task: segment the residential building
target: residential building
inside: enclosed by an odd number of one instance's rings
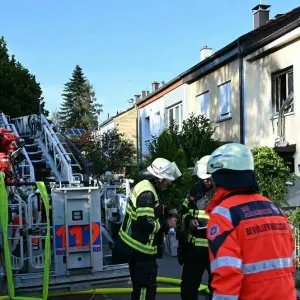
[[[167,83],[168,84],[154,82],[152,85],[152,93],[147,95],[145,91],[142,92],[142,99],[136,103],[139,110],[139,121],[140,129],[139,127],[140,139],[140,153],[145,155],[148,151],[148,145],[153,136],[159,136],[164,129],[174,120],[181,128],[184,114],[183,110],[185,99],[185,90],[186,86],[183,82],[182,78],[178,77]]]
[[[128,109],[108,118],[108,119],[100,124],[99,129],[100,134],[102,134],[114,128],[117,128],[120,133],[124,134],[124,137],[132,142],[136,148],[137,142],[137,111],[135,105],[128,108]]]
[[[208,116],[211,121],[217,125],[215,136],[223,142],[240,142],[251,146],[267,146],[272,147],[287,161],[291,162],[291,171],[300,174],[300,153],[297,148],[300,138],[296,130],[300,124],[297,118],[297,113],[300,114],[300,107],[295,100],[300,97],[298,89],[295,83],[300,75],[300,61],[298,55],[300,47],[300,7],[285,14],[279,14],[270,20],[270,5],[260,4],[253,8],[254,29],[245,34],[218,51],[214,53],[207,46],[200,50],[200,62],[149,95],[138,104],[141,123],[141,139],[142,150],[146,151],[146,146],[153,133],[159,133],[168,124],[167,105],[165,101],[165,94],[170,96],[170,103],[175,104],[182,98],[182,115],[181,120],[186,119],[191,113],[204,114]],[[300,182],[294,188],[293,200],[290,199],[290,203],[300,205],[300,201],[296,200],[296,195],[300,194]],[[172,97],[168,89],[175,85],[172,90],[182,88],[181,96]],[[160,111],[159,123],[155,118],[155,113]],[[284,103],[288,105],[283,110],[282,106]],[[282,107],[283,113],[277,118]],[[174,118],[174,111],[169,114]],[[160,124],[156,128],[153,124]]]
[[[218,127],[216,137],[224,141],[229,141],[245,143],[250,146],[263,145],[274,147],[281,153],[285,145],[281,142],[280,149],[275,141],[277,136],[277,125],[278,111],[290,92],[294,92],[294,97],[297,96],[297,87],[294,91],[294,79],[300,62],[297,55],[299,48],[299,27],[300,7],[286,14],[278,15],[273,19],[269,21],[269,5],[258,5],[253,9],[254,15],[254,30],[244,35],[204,60],[189,70],[184,77],[184,82],[188,84],[187,89],[187,105],[186,110],[187,114],[194,111],[207,115]],[[292,102],[286,109],[285,128],[288,141],[295,143],[297,139],[290,129],[296,125],[295,120],[296,105]],[[296,159],[300,162],[300,155]]]
[[[280,24],[272,39],[262,44],[256,49],[244,57],[243,62],[243,68],[245,77],[243,94],[244,102],[244,121],[245,143],[251,147],[256,146],[266,146],[273,147],[279,154],[283,158],[290,163],[290,171],[300,175],[300,136],[297,130],[300,126],[300,87],[296,84],[298,79],[300,79],[300,62],[299,58],[300,44],[300,7],[290,12],[277,17],[266,25],[266,27],[271,26],[276,23]],[[297,179],[295,186],[289,188],[289,203],[293,206],[300,206],[300,183]]]
[[[101,135],[110,130],[114,128],[115,127],[114,118],[115,117],[108,117],[107,120],[106,120],[99,125],[99,131],[100,135]]]

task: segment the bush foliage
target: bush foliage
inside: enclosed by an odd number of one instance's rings
[[[209,155],[221,144],[212,137],[216,129],[205,116],[199,116],[191,115],[188,119],[184,121],[181,131],[175,123],[168,128],[158,137],[154,137],[149,146],[149,154],[145,159],[141,161],[139,166],[133,170],[130,175],[137,183],[139,180],[139,171],[147,167],[156,157],[163,157],[171,161],[175,161],[183,175],[175,181],[161,197],[161,201],[168,206],[174,208],[178,208],[181,204],[195,180],[192,176],[191,170],[194,166],[195,162],[205,155]],[[279,206],[287,206],[287,197],[288,189],[285,182],[294,178],[290,173],[287,163],[270,147],[256,147],[252,149],[253,157],[254,155],[255,171],[261,193]]]
[[[74,139],[73,141],[83,153],[86,159],[92,162],[95,174],[100,175],[104,174],[106,171],[119,172],[125,167],[132,164],[135,157],[135,148],[132,142],[124,138],[124,135],[120,133],[116,128],[115,128],[106,132],[102,135],[97,135],[88,133],[82,136],[78,139]]]
[[[139,174],[140,171],[150,165],[153,160],[159,157],[162,157],[175,162],[182,173],[182,176],[172,183],[168,189],[162,193],[160,198],[161,202],[170,208],[179,208],[181,205],[183,200],[187,195],[191,187],[195,180],[192,176],[192,170],[187,168],[193,168],[197,160],[206,155],[214,151],[219,145],[218,141],[212,138],[216,128],[212,124],[205,116],[201,115],[199,116],[191,115],[188,119],[184,121],[181,130],[178,125],[174,123],[170,125],[170,127],[163,131],[161,135],[157,137],[153,137],[152,141],[149,145],[149,154],[142,160],[137,168],[133,168],[130,173],[131,178],[135,180],[135,184],[140,181]]]
[[[256,176],[259,186],[261,193],[266,197],[270,199],[279,206],[287,206],[287,200],[288,188],[285,183],[291,178],[290,171],[288,166],[285,162],[272,148],[268,147],[254,147],[252,151],[254,158],[255,170]]]

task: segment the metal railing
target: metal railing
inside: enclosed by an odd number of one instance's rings
[[[26,136],[30,138],[34,138],[40,147],[45,157],[47,162],[58,180],[74,182],[73,176],[71,159],[68,154],[65,150],[61,142],[54,131],[44,115],[32,115],[23,117],[11,119],[15,125],[18,131],[22,136]]]
[[[31,161],[25,148],[24,149],[23,147],[22,152],[25,158],[25,160],[19,165],[21,172],[20,176],[25,181],[35,182],[35,175],[34,168]],[[13,131],[15,135],[19,137],[19,134],[14,124],[8,122],[8,121],[4,113],[0,113],[0,128],[8,129]]]

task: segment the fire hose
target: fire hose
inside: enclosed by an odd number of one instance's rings
[[[49,198],[44,182],[36,182],[36,185],[39,191],[46,211],[47,229],[45,247],[45,257],[43,283],[43,291],[42,298],[15,296],[15,291],[11,266],[11,260],[8,242],[8,199],[4,179],[4,175],[0,171],[0,223],[3,231],[4,247],[4,257],[9,296],[0,296],[0,300],[45,300],[51,297],[77,295],[96,295],[100,294],[104,295],[113,294],[129,294],[132,292],[132,288],[108,288],[94,289],[76,292],[70,292],[55,294],[49,294],[48,290],[49,288],[50,255],[50,233],[49,210]],[[161,283],[175,285],[180,285],[181,280],[171,278],[157,277],[157,283]],[[180,287],[157,287],[157,293],[180,293]],[[201,292],[209,293],[208,287],[204,285],[200,285],[199,290]]]

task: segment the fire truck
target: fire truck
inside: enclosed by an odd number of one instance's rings
[[[104,185],[93,179],[88,166],[78,150],[63,132],[54,128],[48,121],[44,115],[33,115],[17,118],[11,118],[0,112],[0,273],[0,294],[7,295],[13,298],[14,295],[41,294],[41,290],[57,293],[89,290],[94,288],[119,286],[129,282],[129,272],[127,264],[113,265],[111,251],[114,241],[111,235],[111,225],[116,218],[118,202],[117,187],[108,184]],[[105,209],[103,217],[103,205]]]

